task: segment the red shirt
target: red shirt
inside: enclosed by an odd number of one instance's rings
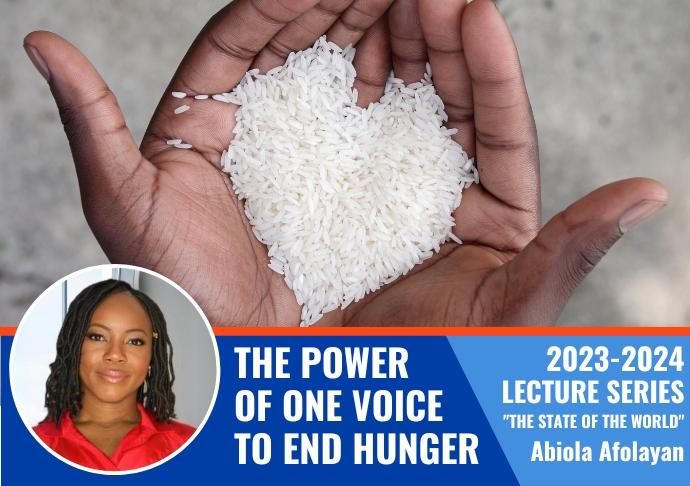
[[[63,458],[88,468],[110,471],[121,471],[141,468],[157,462],[176,451],[193,435],[196,429],[188,425],[173,420],[169,423],[156,421],[156,415],[137,403],[141,418],[140,424],[127,433],[113,454],[109,457],[94,445],[76,428],[68,411],[63,415],[58,428],[51,419],[36,426],[32,429],[44,443]]]

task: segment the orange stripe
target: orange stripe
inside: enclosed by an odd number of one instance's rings
[[[215,336],[690,336],[690,327],[563,327],[541,328],[532,327],[510,328],[488,327],[479,328],[411,327],[332,328],[321,327],[301,328],[261,328],[213,327]]]
[[[479,328],[452,328],[438,327],[434,328],[420,327],[402,327],[340,328],[313,327],[309,328],[263,328],[213,327],[214,336],[690,336],[690,327],[566,327],[538,328],[534,327],[508,328],[489,327]],[[15,336],[16,327],[0,327],[0,336]]]

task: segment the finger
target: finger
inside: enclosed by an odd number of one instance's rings
[[[301,15],[281,29],[268,43],[257,56],[251,68],[258,68],[262,74],[273,68],[283,64],[291,52],[300,51],[312,46],[316,40],[326,32],[340,15],[344,11],[349,7],[353,0],[322,0],[319,4]]]
[[[525,218],[531,220],[539,219],[539,172],[536,130],[522,74],[517,51],[508,27],[492,1],[488,0],[475,0],[467,6],[462,17],[462,42],[471,79],[474,104],[474,120],[476,135],[476,154],[481,183],[485,189],[499,200],[525,213]]]
[[[215,15],[204,28],[188,51],[170,85],[172,91],[178,91],[190,94],[215,94],[228,91],[236,86],[252,63],[255,57],[283,27],[317,4],[319,0],[238,0],[231,3]]]
[[[348,8],[336,21],[327,33],[328,40],[343,48],[350,44],[357,45],[360,40],[368,29],[386,12],[393,2],[393,0],[355,0]]]
[[[472,84],[464,53],[461,32],[462,15],[467,4],[465,0],[417,0],[420,22],[427,48],[428,57],[432,70],[435,88],[444,103],[444,110],[448,116],[447,127],[457,129],[458,133],[451,138],[461,145],[470,158],[474,157],[475,147],[474,114],[472,92]]]
[[[319,4],[285,26],[266,46],[259,54],[252,66],[259,69],[263,73],[284,63],[291,52],[303,50],[313,45],[316,40],[328,30],[327,39],[343,48],[349,44],[357,44],[369,27],[379,18],[383,15],[393,0],[354,0],[322,0]]]
[[[89,221],[116,211],[121,201],[141,190],[155,175],[155,168],[142,157],[126,125],[124,117],[113,94],[90,62],[76,48],[60,37],[52,33],[39,31],[29,34],[24,40],[25,49],[34,64],[47,79],[52,93],[56,101],[73,156],[79,183],[84,212]]]
[[[452,138],[462,146],[470,158],[475,156],[474,103],[471,78],[465,55],[461,28],[467,2],[451,0],[418,0],[420,21],[427,47],[435,88],[444,102],[444,109],[448,116],[447,127],[459,130]],[[540,227],[539,217],[509,206],[480,186],[474,185],[463,192],[462,204],[454,213],[456,224],[452,232],[466,243],[480,244],[504,251],[518,252],[533,239]]]
[[[396,77],[402,79],[406,85],[420,81],[426,72],[426,64],[428,60],[426,44],[424,38],[419,18],[416,0],[397,0],[391,7],[388,14],[394,72]]]
[[[392,69],[390,39],[388,28],[388,22],[385,15],[375,22],[369,29],[359,42],[353,64],[357,74],[353,86],[358,91],[357,105],[364,108],[368,107],[370,103],[375,103],[383,96],[385,85]]]
[[[662,185],[653,180],[639,178],[615,182],[596,190],[573,204],[550,220],[530,244],[508,264],[501,268],[490,282],[483,287],[489,296],[492,288],[505,296],[502,300],[506,306],[501,314],[510,321],[502,324],[529,325],[553,325],[575,289],[626,230],[646,219],[665,206],[668,200],[668,193]],[[491,306],[490,297],[482,298],[484,308]]]

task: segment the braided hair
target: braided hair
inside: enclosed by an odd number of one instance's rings
[[[69,411],[75,417],[82,408],[79,372],[82,345],[94,311],[108,297],[117,293],[127,293],[136,298],[149,315],[153,332],[158,334],[152,341],[152,355],[149,374],[137,392],[137,401],[147,409],[155,413],[158,420],[168,422],[175,417],[174,409],[175,399],[172,387],[175,378],[172,361],[173,350],[168,336],[165,318],[157,304],[142,292],[132,288],[129,284],[123,281],[111,279],[96,283],[82,290],[71,303],[58,336],[56,360],[50,365],[51,372],[46,383],[45,406],[49,412],[44,422],[51,419],[58,426],[65,412]]]

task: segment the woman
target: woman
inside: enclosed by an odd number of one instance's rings
[[[154,463],[168,456],[184,444],[196,432],[193,427],[171,420],[175,417],[174,408],[172,349],[167,333],[165,319],[160,309],[149,297],[121,280],[107,280],[92,285],[83,290],[70,305],[57,341],[57,357],[50,367],[51,373],[47,381],[45,403],[48,413],[47,418],[33,429],[38,436],[47,446],[66,459],[89,468],[112,471],[137,469]]]

